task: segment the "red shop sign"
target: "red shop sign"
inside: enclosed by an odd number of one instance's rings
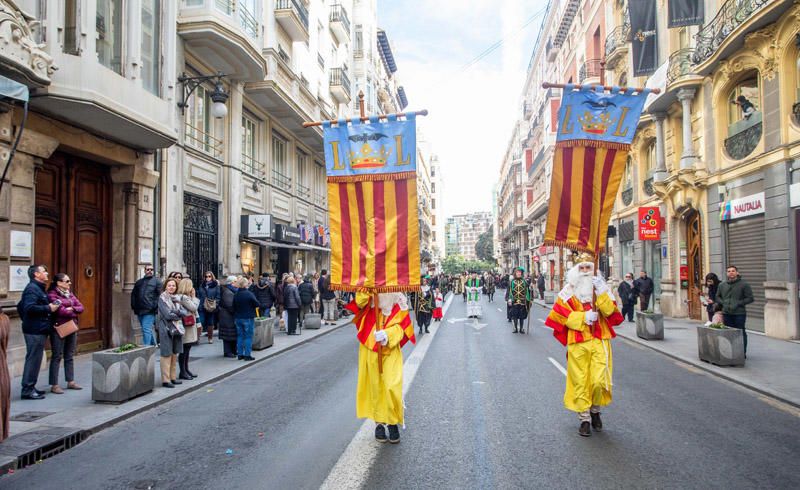
[[[638,228],[639,232],[639,240],[660,240],[661,220],[660,212],[658,207],[639,207],[638,212],[639,224]]]

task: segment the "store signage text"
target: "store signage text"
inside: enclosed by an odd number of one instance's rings
[[[272,219],[271,215],[243,215],[241,218],[241,232],[243,236],[250,238],[270,238],[272,235]]]
[[[756,194],[724,202],[720,206],[720,220],[722,221],[735,219],[754,215],[763,214],[765,211],[765,193],[761,192]]]
[[[286,242],[294,243],[298,243],[301,241],[301,237],[300,230],[296,227],[291,227],[286,225],[280,224],[275,224],[275,239]]]

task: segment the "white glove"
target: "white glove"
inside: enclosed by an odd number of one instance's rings
[[[598,313],[594,311],[590,310],[589,310],[585,312],[585,322],[590,325],[594,323],[598,320]]]
[[[375,340],[382,345],[385,346],[388,344],[388,336],[385,330],[374,331]]]
[[[602,277],[598,275],[592,278],[592,282],[597,293],[602,294],[609,290],[608,285]]]

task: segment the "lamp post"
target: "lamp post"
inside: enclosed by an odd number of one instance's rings
[[[177,80],[183,87],[182,94],[182,98],[177,104],[183,114],[188,106],[188,100],[195,89],[203,83],[210,80],[215,80],[214,89],[210,96],[213,103],[211,110],[212,116],[218,119],[224,118],[227,114],[227,109],[226,102],[230,95],[225,92],[222,80],[226,75],[222,71],[214,75],[210,75],[190,77],[183,73]]]

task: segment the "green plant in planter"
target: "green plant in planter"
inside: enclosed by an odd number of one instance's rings
[[[121,346],[116,349],[113,350],[114,353],[120,353],[129,351],[138,348],[138,345],[132,343],[128,343]]]
[[[725,324],[717,323],[713,323],[708,325],[709,328],[720,329],[722,329],[729,328],[724,325]]]
[[[651,315],[655,313],[653,310],[649,309],[647,311],[646,309],[643,313]]]

